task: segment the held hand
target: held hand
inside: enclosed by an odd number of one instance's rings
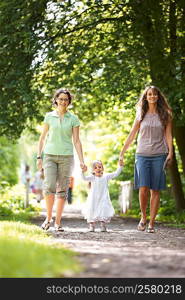
[[[123,157],[119,157],[119,163],[118,161],[119,165],[120,166],[124,166],[124,164]]]
[[[80,163],[80,166],[83,172],[86,172],[87,171],[87,167],[84,163]]]

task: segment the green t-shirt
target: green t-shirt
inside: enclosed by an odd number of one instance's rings
[[[72,131],[72,128],[80,126],[80,122],[77,116],[69,112],[66,112],[64,116],[63,120],[61,120],[56,110],[51,112],[46,113],[44,120],[44,123],[47,123],[49,126],[49,130],[44,149],[44,153],[46,154],[59,155],[73,155]]]

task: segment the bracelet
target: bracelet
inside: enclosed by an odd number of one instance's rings
[[[42,157],[41,156],[37,156],[37,159],[42,159]]]

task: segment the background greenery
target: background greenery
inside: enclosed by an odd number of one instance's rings
[[[88,163],[98,155],[106,165],[106,170],[110,171],[116,168],[119,152],[125,139],[129,132],[135,115],[135,105],[143,88],[149,83],[156,84],[166,95],[173,110],[174,116],[173,128],[175,153],[173,163],[168,173],[168,196],[175,201],[175,211],[182,212],[185,208],[184,188],[185,160],[185,141],[184,137],[185,127],[185,90],[184,86],[185,72],[185,2],[181,0],[139,0],[135,1],[129,0],[121,1],[117,0],[49,1],[43,0],[38,2],[34,0],[25,1],[7,0],[0,3],[1,58],[0,79],[1,84],[0,93],[0,127],[1,137],[0,141],[1,149],[0,155],[1,169],[0,174],[1,190],[7,182],[10,186],[18,182],[18,165],[26,162],[30,163],[32,174],[36,171],[35,161],[36,145],[45,112],[51,110],[51,97],[56,88],[63,86],[71,89],[75,96],[71,109],[75,113],[80,117],[85,156]],[[119,180],[133,180],[133,170],[135,143],[127,153],[124,171]],[[116,199],[116,189],[111,182],[111,195]]]
[[[84,0],[80,1],[68,0],[61,1],[35,0],[1,0],[0,5],[0,163],[0,218],[4,220],[27,220],[34,214],[38,214],[38,207],[30,205],[25,211],[24,204],[25,192],[20,180],[21,167],[27,162],[30,166],[32,176],[36,170],[36,157],[37,145],[45,112],[51,111],[51,99],[54,91],[60,87],[70,88],[74,96],[70,110],[78,115],[81,121],[81,138],[88,170],[90,173],[92,160],[99,159],[103,161],[106,172],[112,172],[117,168],[119,152],[131,128],[135,115],[135,106],[144,87],[149,84],[157,85],[166,95],[173,110],[174,161],[172,165],[167,172],[167,190],[161,194],[161,206],[156,219],[183,225],[185,218],[185,87],[185,0]],[[110,184],[110,195],[117,213],[122,214],[118,200],[120,189],[120,181],[133,180],[134,158],[137,139],[126,153],[124,170],[116,180],[112,180]],[[74,201],[86,201],[88,186],[80,180],[78,160],[76,158]],[[134,190],[131,209],[125,215],[139,218],[138,192]]]

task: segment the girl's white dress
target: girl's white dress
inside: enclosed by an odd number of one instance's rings
[[[83,210],[82,209],[82,213],[89,224],[91,222],[103,221],[107,223],[110,222],[111,217],[113,216],[115,212],[111,202],[109,193],[108,184],[109,180],[110,180],[118,176],[121,172],[123,168],[122,166],[119,166],[115,172],[111,173],[104,174],[100,177],[94,175],[86,176],[82,172],[82,179],[86,181],[91,182],[91,187],[88,196],[86,204]]]

